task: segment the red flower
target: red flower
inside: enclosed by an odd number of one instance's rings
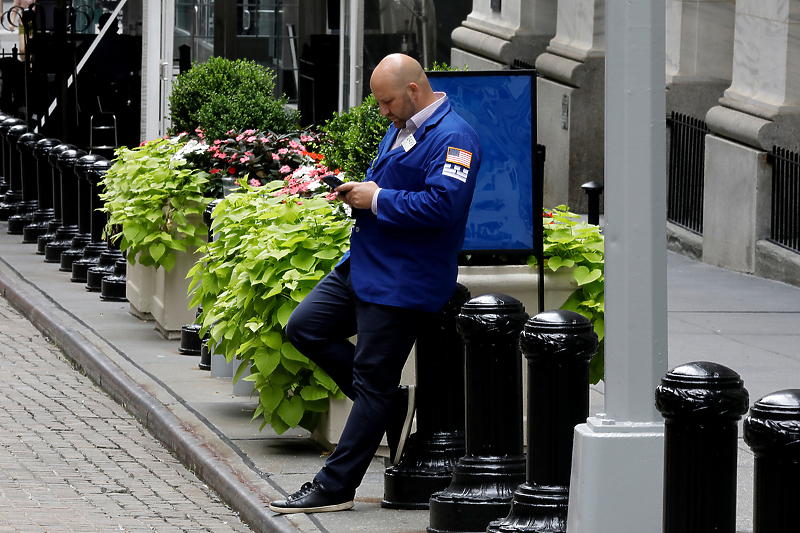
[[[231,174],[236,174],[236,168],[232,166],[228,168],[228,173]]]
[[[212,169],[210,173],[212,174],[212,175],[220,172],[222,170],[214,168],[216,169]]]

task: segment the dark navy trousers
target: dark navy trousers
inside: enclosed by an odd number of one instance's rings
[[[325,370],[354,404],[337,447],[316,477],[325,489],[352,497],[360,484],[379,446],[397,395],[402,370],[416,338],[418,322],[425,312],[361,301],[355,294],[350,279],[349,260],[325,277],[294,311],[286,327],[287,338],[299,351]],[[355,345],[347,339],[357,334],[357,341]]]

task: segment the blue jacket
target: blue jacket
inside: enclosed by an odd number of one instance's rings
[[[399,130],[391,125],[379,146],[378,154],[367,173],[366,181],[374,181],[381,189],[377,204],[377,216],[370,210],[357,210],[350,250],[342,260],[350,259],[351,279],[356,295],[363,301],[436,313],[454,294],[457,277],[457,257],[463,246],[466,225],[482,155],[480,142],[476,133],[452,108],[446,99],[415,134],[416,145],[406,152],[402,146],[389,151]]]

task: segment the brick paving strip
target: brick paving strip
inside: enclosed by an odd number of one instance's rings
[[[0,458],[0,532],[143,531],[173,532],[182,531],[244,532],[250,530],[213,492],[174,458],[122,407],[67,363],[62,354],[4,299],[0,298]]]
[[[257,533],[298,533],[298,528],[316,530],[303,515],[276,515],[267,509],[268,500],[281,496],[273,487],[244,470],[239,470],[218,453],[214,446],[222,443],[209,443],[185,424],[167,407],[159,402],[82,335],[64,324],[34,298],[0,272],[0,296],[4,297],[3,304],[8,313],[18,310],[24,318],[14,315],[20,320],[28,319],[31,332],[38,330],[53,343],[78,371],[89,378],[111,397],[111,410],[131,413],[130,423],[139,422],[167,448],[185,466],[210,487],[238,513],[239,518]],[[46,531],[59,532],[67,529],[30,527],[18,531]],[[178,526],[159,527],[156,531],[181,531]],[[113,497],[121,501],[131,499],[132,494],[118,494]],[[208,531],[229,531],[221,522]],[[124,531],[154,531],[149,527],[143,526]],[[194,524],[184,531],[206,531]],[[0,519],[0,533],[17,529],[5,529]],[[161,502],[157,508],[166,508],[167,502]],[[116,524],[112,530],[120,531],[120,526]],[[0,478],[0,490],[3,482]]]

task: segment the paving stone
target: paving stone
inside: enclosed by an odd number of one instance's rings
[[[175,459],[117,404],[85,377],[70,367],[58,350],[48,342],[4,300],[0,298],[0,424],[0,510],[0,532],[30,533],[92,532],[126,531],[130,533],[237,532],[251,531],[205,485]]]

